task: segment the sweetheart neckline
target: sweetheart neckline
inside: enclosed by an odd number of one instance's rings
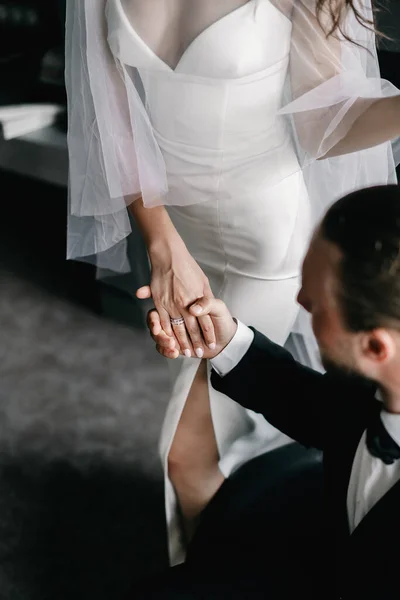
[[[195,45],[206,35],[215,28],[219,26],[231,17],[231,18],[237,15],[241,11],[248,8],[252,5],[257,5],[260,0],[249,0],[244,4],[240,6],[213,22],[199,33],[189,44],[184,51],[179,60],[174,68],[170,66],[161,58],[155,52],[143,39],[137,32],[130,21],[126,13],[122,4],[122,0],[114,0],[122,17],[126,25],[137,40],[148,53],[159,62],[162,67],[172,74],[177,73],[180,66]]]

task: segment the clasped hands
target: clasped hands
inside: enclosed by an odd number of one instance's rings
[[[237,324],[223,301],[213,298],[204,297],[199,299],[188,308],[189,313],[197,318],[209,317],[211,327],[210,330],[212,337],[207,339],[207,334],[204,335],[202,347],[203,354],[200,358],[211,359],[218,355],[229,343],[235,335],[237,328]],[[174,335],[167,334],[162,327],[159,312],[155,309],[151,309],[147,316],[147,324],[151,335],[156,344],[156,348],[159,353],[166,358],[175,359],[182,355],[186,353],[180,348],[178,340]]]
[[[187,357],[211,358],[217,355],[233,337],[237,326],[223,302],[215,299],[208,278],[190,254],[180,238],[172,235],[172,240],[154,246],[149,253],[151,265],[151,284],[139,288],[136,294],[139,299],[152,299],[155,307],[148,315],[148,325],[159,352],[169,358],[176,358],[181,354]]]

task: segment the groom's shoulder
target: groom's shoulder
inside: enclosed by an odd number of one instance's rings
[[[296,364],[296,367],[306,375],[306,379],[310,378],[313,382],[318,381],[322,384],[322,388],[325,394],[337,396],[337,401],[344,400],[349,401],[353,404],[375,402],[377,387],[375,383],[343,369],[335,369],[322,373],[304,365],[298,362],[287,349],[276,343],[252,327],[250,327],[254,333],[254,339],[252,345],[253,351],[262,350],[262,356],[267,362],[269,357],[273,358],[275,366],[279,368],[280,363],[285,370],[285,365]]]
[[[333,373],[329,372],[324,375],[326,383],[326,389],[329,389],[332,402],[332,417],[335,422],[334,415],[342,422],[343,416],[348,424],[356,423],[366,420],[378,401],[376,398],[377,385],[356,375],[343,373]]]

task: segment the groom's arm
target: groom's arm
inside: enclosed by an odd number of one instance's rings
[[[203,297],[188,309],[195,317],[210,315],[214,328],[216,348],[205,349],[204,357],[209,358],[214,370],[211,377],[212,386],[243,406],[261,414],[278,429],[305,446],[323,449],[324,441],[331,433],[338,435],[338,429],[346,418],[350,401],[355,398],[364,403],[367,398],[349,379],[323,375],[296,362],[289,352],[269,340],[263,335],[234,320],[224,302],[214,298]],[[158,313],[154,308],[148,314],[148,325],[159,352],[169,358],[177,358],[180,352],[176,347],[176,341],[162,330]]]
[[[336,383],[327,375],[323,375],[296,362],[288,351],[271,341],[260,333],[239,323],[237,332],[233,339],[221,354],[211,361],[213,368],[211,379],[212,386],[246,408],[262,414],[272,425],[305,446],[323,449],[324,443],[324,416],[326,403],[333,402],[336,390],[340,400],[341,393]]]

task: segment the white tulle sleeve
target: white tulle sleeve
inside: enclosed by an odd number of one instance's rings
[[[327,35],[333,23],[327,12],[322,12],[318,20],[315,0],[274,0],[274,4],[292,21],[290,61],[280,114],[287,122],[306,184],[314,217],[314,223],[318,222],[329,206],[337,199],[349,192],[368,186],[397,182],[396,165],[400,163],[400,146],[394,138],[400,133],[400,122],[389,121],[382,104],[382,114],[376,114],[369,120],[370,111],[379,100],[400,95],[399,90],[389,82],[381,79],[376,46],[376,37],[372,28],[367,26],[350,9],[343,21],[340,32],[333,35]],[[309,315],[301,308],[292,333],[301,334],[292,338],[298,356],[303,356],[303,362],[320,369],[319,353],[313,334]],[[355,3],[359,16],[373,24],[374,20],[371,0],[361,0]]]
[[[126,240],[131,230],[127,204],[142,196],[147,206],[157,204],[167,189],[164,163],[159,149],[154,139],[146,111],[134,83],[135,72],[130,72],[111,55],[107,41],[105,0],[67,0],[66,31],[66,81],[69,125],[68,138],[70,172],[69,177],[69,212],[67,257],[72,259],[77,258],[95,262],[98,267],[116,272],[125,272],[129,270],[126,252]]]
[[[366,22],[373,23],[374,17],[370,0],[355,1],[359,16],[349,9],[340,30],[333,35],[327,35],[332,27],[331,17],[324,10],[317,19],[316,0],[275,0],[275,4],[292,20],[291,50],[289,68],[280,115],[286,118],[290,127],[300,166],[303,170],[316,219],[339,197],[355,189],[376,184],[393,183],[396,179],[395,164],[399,164],[399,153],[389,140],[400,133],[400,123],[386,123],[384,134],[385,109],[382,107],[381,126],[368,120],[369,110],[378,100],[399,95],[399,90],[389,82],[381,79],[374,31]],[[361,118],[365,118],[362,135],[357,135],[357,124]]]

